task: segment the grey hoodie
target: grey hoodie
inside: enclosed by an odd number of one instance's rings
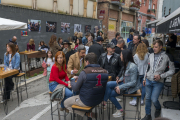
[[[154,75],[160,75],[161,79],[157,81],[162,82],[163,82],[165,77],[171,76],[175,73],[175,69],[174,64],[172,61],[164,51],[162,51],[157,60],[154,66],[154,53],[150,54],[148,62],[148,66],[146,71],[145,74],[144,79],[145,81],[147,77],[148,80],[154,81]],[[169,66],[169,70],[166,72],[164,72],[167,66],[168,68]]]

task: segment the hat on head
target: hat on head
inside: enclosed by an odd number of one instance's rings
[[[62,44],[62,45],[67,44],[71,45],[71,44],[68,40],[64,40]]]
[[[115,44],[113,42],[109,42],[111,43],[108,43],[106,47],[109,48],[110,47],[111,48],[115,48]]]
[[[104,41],[102,37],[97,37],[97,42],[102,41]]]

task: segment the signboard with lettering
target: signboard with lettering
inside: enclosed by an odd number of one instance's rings
[[[100,10],[100,14],[105,14],[105,10]]]
[[[177,15],[169,19],[166,19],[168,20],[162,23],[157,26],[156,27],[157,30],[155,31],[158,33],[180,33],[180,13],[177,14]]]

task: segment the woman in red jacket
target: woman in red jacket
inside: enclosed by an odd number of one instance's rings
[[[58,51],[55,56],[55,64],[52,66],[49,80],[49,88],[51,92],[52,92],[60,88],[64,88],[65,87],[64,91],[62,91],[66,94],[64,94],[64,98],[61,102],[61,110],[64,110],[65,109],[64,104],[64,100],[72,96],[73,96],[73,94],[71,90],[68,88],[71,88],[71,85],[68,77],[67,74],[66,62],[65,55],[62,51]]]

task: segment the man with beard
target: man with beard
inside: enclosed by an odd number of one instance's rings
[[[78,76],[79,76],[80,72],[84,69],[85,63],[84,56],[85,58],[86,49],[84,45],[79,45],[77,49],[77,52],[70,56],[67,66],[67,74],[69,79],[75,76],[75,75]]]
[[[64,40],[62,44],[63,46],[63,50],[62,51],[64,52],[66,59],[66,65],[68,63],[69,59],[70,56],[75,53],[71,48],[70,46],[71,44],[68,40]]]

